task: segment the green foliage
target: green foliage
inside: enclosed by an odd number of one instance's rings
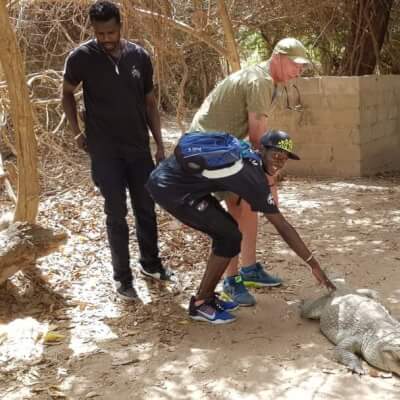
[[[264,61],[268,56],[268,52],[265,41],[262,36],[258,31],[251,31],[246,29],[242,29],[239,34],[239,44],[240,48],[241,63],[243,67]]]

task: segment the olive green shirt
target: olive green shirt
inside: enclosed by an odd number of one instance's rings
[[[254,112],[267,116],[272,104],[276,89],[272,79],[268,72],[269,68],[268,62],[264,62],[240,70],[230,75],[220,82],[207,97],[195,115],[191,124],[190,131],[221,131],[229,133],[240,139],[244,139],[248,134],[248,112]]]

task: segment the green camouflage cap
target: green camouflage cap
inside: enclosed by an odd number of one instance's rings
[[[308,58],[307,51],[303,44],[298,40],[294,38],[284,38],[277,43],[273,51],[273,54],[283,54],[289,57],[293,61],[298,64],[309,64],[311,63]]]

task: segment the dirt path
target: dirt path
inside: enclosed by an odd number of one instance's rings
[[[238,310],[238,321],[228,326],[216,327],[188,321],[185,308],[201,277],[208,248],[208,239],[177,223],[164,213],[159,214],[161,251],[166,263],[176,270],[179,284],[163,286],[138,278],[142,305],[127,305],[115,299],[110,278],[110,261],[104,233],[101,198],[88,184],[53,198],[49,197],[42,203],[41,218],[46,225],[64,226],[69,231],[70,240],[63,250],[40,262],[39,274],[17,275],[0,289],[0,398],[5,400],[66,398],[73,399],[141,399],[145,400],[212,399],[224,400],[305,399],[399,399],[400,378],[381,376],[374,370],[360,379],[333,361],[333,347],[319,332],[318,323],[299,319],[298,303],[324,290],[317,287],[311,274],[264,220],[259,237],[259,259],[270,264],[269,270],[285,279],[283,288],[256,290],[257,307]],[[283,182],[280,190],[282,211],[316,252],[323,266],[332,276],[344,277],[351,286],[377,289],[383,302],[400,318],[400,176],[350,180],[290,179]],[[137,251],[133,242],[132,255]]]

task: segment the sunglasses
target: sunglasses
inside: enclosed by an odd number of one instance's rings
[[[295,84],[292,84],[289,89],[289,92],[287,86],[283,86],[286,94],[286,109],[293,111],[301,112],[305,109],[301,101],[300,91],[299,90]]]

